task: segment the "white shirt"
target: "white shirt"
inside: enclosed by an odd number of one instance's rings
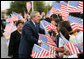
[[[79,44],[80,46],[83,41],[83,32],[79,32],[76,37],[77,39],[78,46]]]
[[[64,42],[59,36],[59,48],[64,47]],[[64,53],[59,52],[58,54],[59,56],[63,54]]]
[[[76,36],[72,35],[74,36],[70,36],[70,40],[69,41],[74,44],[77,45],[81,45],[81,44],[83,41],[83,32],[79,32],[79,34],[78,32]]]
[[[73,54],[73,55],[68,56],[68,58],[78,58],[77,54]]]
[[[78,58],[77,54],[72,54],[74,55],[67,55],[69,56],[65,55],[62,57],[64,58]]]
[[[35,26],[35,22],[31,19],[31,20]]]
[[[64,42],[59,36],[59,47],[64,47]]]

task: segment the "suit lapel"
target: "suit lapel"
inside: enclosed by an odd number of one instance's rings
[[[36,29],[37,33],[39,32],[39,28],[37,23],[36,25]]]
[[[37,33],[38,28],[37,24],[35,29],[35,26],[31,20],[30,21],[31,26],[35,33]]]

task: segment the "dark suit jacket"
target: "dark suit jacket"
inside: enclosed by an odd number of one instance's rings
[[[39,37],[38,33],[44,34],[44,30],[43,30],[40,28],[39,27],[37,24],[36,29],[32,21],[31,20],[27,22],[26,22],[23,27],[22,32],[22,34],[19,48],[19,54],[21,58],[21,55],[24,57],[30,56],[31,52],[32,52],[33,46],[35,43],[38,44],[38,37]]]

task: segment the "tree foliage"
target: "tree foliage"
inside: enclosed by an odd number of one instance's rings
[[[44,12],[47,13],[47,11],[50,11],[52,7],[53,6],[47,5],[49,6],[45,6],[45,8]]]
[[[61,2],[59,1],[55,1],[59,3]],[[63,1],[67,3],[69,2],[67,1]]]
[[[42,1],[34,1],[34,9],[35,11],[39,11],[40,13],[44,11],[45,9],[45,3]]]
[[[13,12],[22,13],[23,14],[25,10],[26,12],[26,2],[28,1],[14,1],[16,2],[11,2],[10,8],[7,13],[7,15],[9,15]]]
[[[27,12],[26,6],[26,2],[29,2],[27,1],[13,1],[15,2],[11,2],[10,8],[7,13],[7,15],[9,15],[13,12],[22,13],[23,16],[25,10]],[[34,1],[34,9],[35,11],[39,11],[40,13],[44,11],[45,11],[45,3],[42,1]],[[32,9],[32,7],[30,11],[31,13]]]
[[[25,10],[26,13],[27,11],[26,6],[26,2],[30,2],[28,1],[13,1],[15,2],[11,2],[10,8],[7,13],[7,15],[9,15],[13,12],[22,13],[23,16]],[[47,10],[49,10],[53,7],[49,5],[45,6],[45,5],[44,1],[35,1],[33,2],[34,4],[33,3],[34,7],[33,5],[35,11],[39,11],[40,13],[43,12],[47,13]],[[32,9],[32,7],[30,11],[31,13]],[[55,1],[58,2],[60,3],[60,1]],[[66,2],[67,2],[67,1],[66,0]]]

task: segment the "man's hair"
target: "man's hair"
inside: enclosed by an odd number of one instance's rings
[[[37,11],[32,11],[30,15],[30,19],[34,16],[36,16],[36,13],[40,13]]]
[[[15,23],[17,27],[20,23],[24,24],[25,23],[21,20],[19,20],[15,22]]]

